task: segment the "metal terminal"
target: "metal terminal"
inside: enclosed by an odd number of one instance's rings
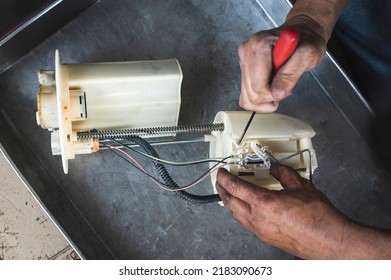
[[[254,154],[245,154],[243,158],[243,164],[246,165],[258,165],[263,164],[266,162],[258,156]]]
[[[205,133],[215,131],[224,131],[224,123],[215,123],[213,124],[188,125],[176,126],[150,127],[151,128],[133,128],[127,129],[109,130],[101,131],[95,130],[84,132],[77,132],[77,139],[95,139],[93,138],[106,139],[111,138],[118,139],[122,139],[127,137],[136,135],[139,136],[148,136],[167,135],[179,133]]]

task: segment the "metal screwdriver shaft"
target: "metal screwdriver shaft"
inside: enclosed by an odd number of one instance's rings
[[[240,145],[250,125],[256,113],[257,112],[253,112],[250,117],[250,118],[247,123],[242,134],[240,138],[239,137],[238,145]]]
[[[279,69],[289,58],[292,55],[296,48],[300,38],[300,34],[295,30],[290,28],[285,28],[281,33],[279,37],[273,50],[273,67],[274,71],[278,71]],[[254,111],[251,115],[237,144],[240,145],[253,119],[256,113]]]

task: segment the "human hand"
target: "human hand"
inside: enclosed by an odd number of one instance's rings
[[[308,180],[303,178],[290,167],[277,164],[273,164],[270,171],[275,178],[280,181],[284,189],[280,191],[271,191],[251,184],[231,174],[223,168],[219,170],[216,184],[217,190],[220,195],[225,206],[232,211],[233,217],[263,241],[286,251],[301,258],[320,259],[332,259],[341,257],[344,249],[342,242],[346,225],[351,224],[350,220],[340,213],[330,202],[325,195],[321,192]]]
[[[292,18],[279,28],[258,32],[252,36],[239,47],[238,52],[242,74],[241,93],[239,103],[244,109],[259,112],[272,112],[276,110],[280,101],[289,96],[297,82],[303,73],[312,69],[320,63],[324,55],[326,48],[327,38],[323,29],[320,25],[310,18],[302,16],[297,16]],[[297,31],[300,35],[300,41],[295,51],[285,64],[281,68],[274,72],[272,64],[272,52],[279,35],[284,28],[291,28]]]

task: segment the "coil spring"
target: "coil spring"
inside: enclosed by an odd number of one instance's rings
[[[95,130],[84,132],[77,132],[77,139],[91,139],[96,138],[103,139],[112,138],[119,139],[123,139],[130,136],[146,136],[155,135],[153,136],[181,133],[202,133],[216,131],[224,131],[224,123],[214,123],[212,124],[187,125],[177,126],[165,126],[161,127],[139,128],[121,129],[111,130],[107,130],[101,131]]]

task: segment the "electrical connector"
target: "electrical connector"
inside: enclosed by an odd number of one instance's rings
[[[210,157],[223,157],[230,156],[238,161],[234,164],[230,164],[225,167],[233,174],[238,176],[247,181],[259,186],[277,190],[282,188],[279,182],[270,175],[270,167],[272,162],[278,162],[282,159],[284,164],[288,165],[299,171],[300,175],[306,178],[310,179],[312,172],[317,168],[317,164],[315,152],[313,148],[311,139],[315,134],[314,130],[307,124],[297,119],[287,116],[275,113],[271,114],[256,114],[242,141],[238,145],[238,139],[242,136],[243,129],[249,118],[251,112],[219,112],[213,121],[224,124],[224,131],[212,132],[215,137],[214,141],[210,141]],[[212,184],[215,184],[216,176],[212,174]],[[302,153],[303,150],[309,151],[309,157]]]

